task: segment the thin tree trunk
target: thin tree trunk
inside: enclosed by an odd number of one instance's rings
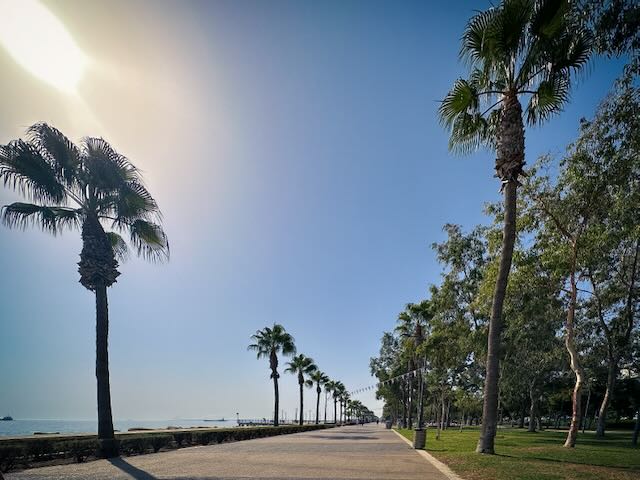
[[[108,310],[107,287],[101,282],[95,287],[96,307],[96,368],[97,390],[98,425],[99,453],[101,457],[108,458],[118,456],[118,445],[114,435],[113,426],[110,390],[108,349],[108,333],[109,327]]]
[[[327,422],[327,408],[328,394],[329,393],[325,392],[325,396],[324,413],[324,424],[328,423]]]
[[[319,424],[319,409],[320,399],[321,389],[318,385],[317,390],[317,396],[316,413],[316,417],[315,424]]]
[[[596,427],[596,436],[601,438],[605,436],[605,432],[607,411],[615,386],[618,366],[618,358],[609,358],[607,382],[606,390],[602,402],[598,411],[598,419]]]
[[[537,400],[538,402],[536,387],[533,381],[530,386],[530,410],[529,417],[530,417],[528,429],[529,432],[536,432],[537,408]]]
[[[300,390],[299,394],[300,398],[300,406],[299,425],[303,425],[304,416],[303,405],[303,383],[299,383],[299,390]]]
[[[577,256],[577,244],[575,240],[572,245],[573,249],[570,278],[570,297],[567,315],[565,344],[570,356],[570,366],[576,377],[576,380],[572,396],[572,416],[568,434],[564,446],[568,448],[575,447],[581,416],[581,398],[582,388],[584,381],[584,371],[581,365],[577,349],[575,343],[575,314],[577,298],[576,272]]]
[[[279,425],[279,419],[278,415],[279,409],[279,392],[278,381],[277,372],[276,375],[271,378],[273,378],[274,390],[274,422],[273,422],[276,427]]]
[[[589,382],[589,386],[587,400],[584,415],[583,414],[582,433],[584,434],[588,419],[588,412],[590,403],[591,391],[591,386]]]
[[[504,192],[505,211],[502,250],[499,271],[496,283],[489,329],[486,375],[485,383],[481,432],[476,453],[495,454],[494,441],[497,429],[499,366],[500,347],[502,327],[502,312],[511,264],[516,232],[516,204],[517,182],[510,181],[505,185]]]
[[[337,399],[338,398],[334,397],[334,424],[337,425]]]
[[[640,435],[640,409],[638,409],[636,419],[636,421],[632,438],[632,445],[637,447],[638,443],[638,439]]]

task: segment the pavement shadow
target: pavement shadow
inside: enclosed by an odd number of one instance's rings
[[[309,435],[309,437],[314,438],[324,439],[331,440],[377,440],[378,437],[358,435],[347,435],[349,436],[343,435]]]
[[[108,459],[111,464],[130,476],[136,480],[158,480],[158,478],[144,471],[133,466],[120,457]]]

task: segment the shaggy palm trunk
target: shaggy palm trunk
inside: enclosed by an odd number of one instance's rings
[[[319,424],[319,409],[321,390],[321,389],[318,383],[317,389],[317,393],[316,412],[316,417],[315,424]]]
[[[610,354],[609,357],[608,373],[606,390],[602,402],[598,411],[598,419],[596,427],[596,436],[601,438],[605,436],[606,419],[607,411],[615,385],[617,373],[617,368],[618,362],[617,358],[613,358],[614,356]]]
[[[495,286],[489,328],[486,371],[484,390],[482,424],[480,438],[476,449],[477,453],[495,454],[494,446],[498,417],[498,399],[500,348],[503,318],[502,313],[516,237],[516,206],[518,179],[524,165],[524,129],[522,119],[522,109],[516,95],[508,93],[504,99],[504,105],[500,121],[496,157],[496,175],[501,179],[504,196],[504,220],[502,246],[498,275]]]
[[[276,428],[279,424],[279,419],[278,415],[279,411],[279,390],[278,381],[279,375],[277,371],[278,363],[277,355],[275,350],[271,350],[270,355],[271,378],[272,378],[274,386],[274,419],[273,423]]]
[[[575,342],[575,333],[574,326],[577,297],[576,273],[577,259],[577,245],[574,240],[572,247],[572,257],[570,279],[570,295],[566,323],[566,329],[565,344],[570,357],[570,366],[576,377],[572,398],[572,416],[568,434],[563,447],[571,448],[575,447],[581,416],[581,397],[584,380],[585,375],[579,357]]]
[[[80,256],[79,268],[80,282],[83,286],[95,293],[96,307],[96,365],[97,395],[98,429],[99,456],[107,458],[118,456],[118,443],[114,436],[110,392],[108,348],[108,333],[109,329],[107,288],[114,283],[119,274],[110,242],[96,216],[88,215],[83,223],[82,230],[83,247]]]

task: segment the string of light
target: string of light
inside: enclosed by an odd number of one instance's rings
[[[426,371],[426,367],[421,367],[405,373],[374,384],[351,391],[349,393],[351,396],[381,387],[390,384],[394,384],[398,381],[406,380],[410,378],[415,378],[418,372]]]

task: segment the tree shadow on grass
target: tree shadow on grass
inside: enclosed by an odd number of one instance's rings
[[[640,471],[640,468],[632,466],[617,466],[609,464],[596,463],[565,460],[539,456],[523,456],[504,454],[494,454],[498,457],[503,457],[527,461],[528,460],[536,460],[545,462],[566,464],[599,467],[610,468],[619,470],[634,471]]]
[[[158,480],[158,478],[144,471],[133,466],[120,457],[108,459],[111,464],[130,476],[136,480]]]

